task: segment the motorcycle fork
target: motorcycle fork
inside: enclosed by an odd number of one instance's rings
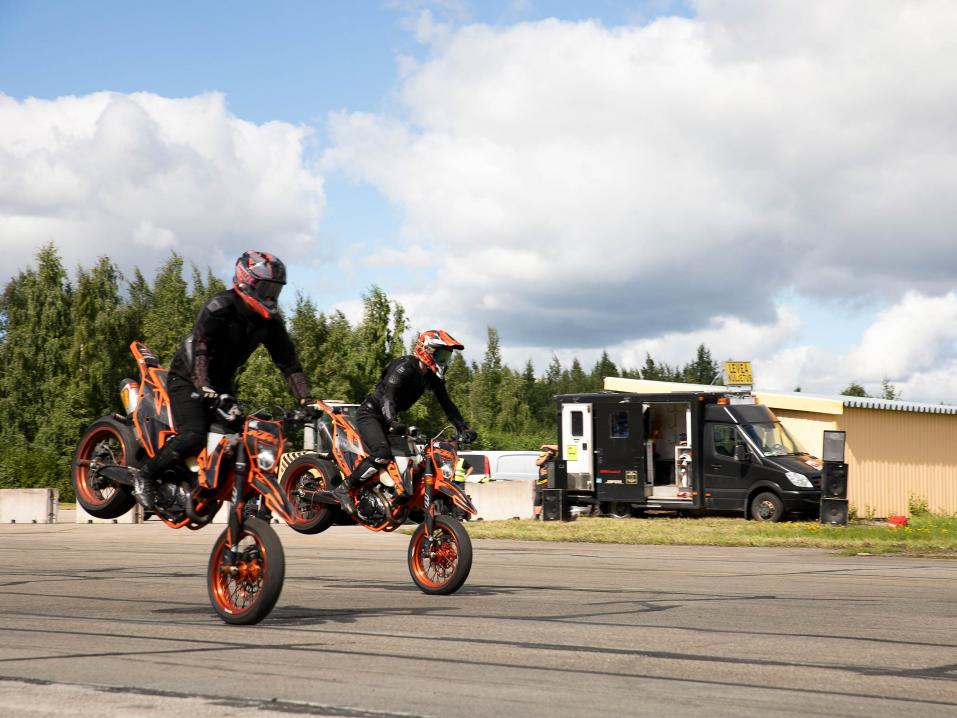
[[[424,477],[424,495],[423,500],[424,518],[424,522],[426,530],[426,543],[424,548],[431,551],[433,541],[434,517],[434,505],[432,502],[432,497],[434,486],[434,471],[430,464],[426,470]]]
[[[235,476],[231,499],[231,509],[228,520],[228,535],[227,542],[229,546],[228,564],[235,564],[238,552],[238,548],[244,521],[244,508],[245,502],[243,498],[244,490],[249,468],[247,451],[244,443],[240,442],[237,448],[235,464]]]

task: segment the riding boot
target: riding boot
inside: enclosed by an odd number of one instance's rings
[[[155,510],[156,494],[156,490],[155,481],[141,469],[131,468],[131,472],[134,484],[132,493],[134,497],[144,510],[151,511]]]
[[[360,486],[362,482],[375,474],[378,470],[375,458],[366,456],[355,468],[349,476],[344,479],[340,485],[333,489],[332,494],[339,502],[344,511],[351,516],[355,514],[356,506],[350,491]]]
[[[356,506],[351,493],[350,477],[345,479],[331,491],[332,495],[339,503],[341,507],[349,516],[353,516],[356,512]]]

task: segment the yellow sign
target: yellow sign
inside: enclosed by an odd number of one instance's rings
[[[565,447],[566,459],[572,461],[576,461],[578,457],[578,445],[572,444]]]
[[[724,363],[724,369],[726,380],[726,384],[730,386],[737,386],[744,385],[753,386],[752,368],[750,362],[738,362],[728,361]]]

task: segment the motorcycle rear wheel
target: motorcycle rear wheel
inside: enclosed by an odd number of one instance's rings
[[[237,625],[250,625],[260,622],[269,614],[279,598],[283,585],[285,572],[284,551],[278,536],[271,526],[258,518],[245,519],[240,538],[237,562],[231,566],[226,560],[228,528],[221,533],[211,552],[207,576],[208,592],[211,603],[222,620],[227,623]]]
[[[456,592],[466,581],[472,565],[472,544],[468,534],[460,522],[451,516],[436,515],[433,524],[433,543],[431,551],[426,550],[426,527],[424,523],[420,524],[413,534],[408,548],[408,566],[413,580],[424,593],[431,595],[448,595]]]
[[[95,478],[90,469],[90,461],[97,457],[101,462],[122,465],[134,465],[136,442],[131,428],[111,417],[104,417],[93,422],[86,430],[78,442],[71,465],[71,480],[78,504],[89,514],[97,518],[106,519],[116,518],[128,512],[136,504],[130,486]]]
[[[333,489],[333,480],[338,474],[338,469],[330,462],[315,456],[305,455],[294,460],[286,468],[280,480],[283,489],[297,508],[295,519],[289,526],[299,533],[308,534],[318,534],[329,528],[335,521],[337,507],[309,500],[297,495],[297,491],[303,487],[304,482],[314,483],[316,489],[328,491]]]

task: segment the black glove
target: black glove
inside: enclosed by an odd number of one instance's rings
[[[466,427],[461,433],[461,439],[463,443],[473,443],[477,438],[477,432],[473,430]]]
[[[209,386],[203,386],[198,390],[199,398],[211,403],[216,401],[219,399],[220,393],[215,389]]]
[[[317,419],[323,412],[314,403],[315,399],[306,399],[301,409],[304,416],[307,421],[311,421]]]
[[[390,422],[390,431],[398,435],[405,435],[407,431],[408,427],[406,425],[396,421]]]

